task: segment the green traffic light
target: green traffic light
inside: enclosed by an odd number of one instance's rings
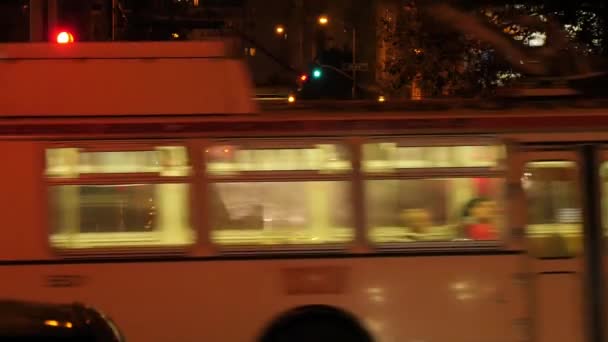
[[[315,69],[314,69],[312,74],[313,76],[313,78],[317,79],[321,78],[322,74],[322,73],[321,69],[317,69],[319,68]]]

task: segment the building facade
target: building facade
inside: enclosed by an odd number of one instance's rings
[[[356,32],[356,62],[367,64],[367,70],[358,72],[357,79],[363,84],[374,84],[376,79],[378,59],[383,57],[382,42],[377,39],[378,17],[394,9],[398,0],[153,0],[147,1],[125,0],[8,0],[0,2],[0,15],[7,16],[6,20],[0,20],[1,25],[8,27],[0,34],[0,40],[27,40],[38,41],[52,39],[52,35],[57,29],[64,28],[71,30],[79,41],[130,40],[166,40],[175,39],[194,40],[220,36],[235,36],[242,43],[239,47],[242,54],[248,61],[256,84],[263,85],[281,84],[292,85],[300,74],[309,70],[312,63],[319,61],[325,51],[339,51],[343,57],[338,66],[352,62],[353,42],[353,28]],[[325,14],[329,20],[326,25],[319,25],[318,17]],[[284,29],[279,35],[276,30],[279,25]]]

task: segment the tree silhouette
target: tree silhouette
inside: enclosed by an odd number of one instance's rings
[[[447,16],[429,1],[401,0],[396,13],[385,13],[378,26],[378,38],[384,46],[384,54],[378,65],[379,85],[385,92],[404,97],[410,97],[412,87],[419,86],[427,97],[446,95],[468,95],[492,93],[495,88],[506,85],[523,74],[553,74],[557,75],[582,73],[586,65],[590,65],[596,56],[606,56],[608,52],[608,5],[604,1],[562,2],[529,1],[524,4],[508,1],[460,1],[460,9],[487,27],[487,34],[475,35],[464,29],[462,20],[455,25],[446,24],[446,20],[438,20],[442,15]],[[539,40],[551,42],[554,49],[528,47]],[[547,63],[519,65],[518,61],[527,59],[543,59]],[[556,44],[559,35],[555,29],[564,30],[565,43]],[[488,38],[492,36],[503,35],[501,42]],[[547,23],[549,18],[553,18],[555,25],[553,29]]]

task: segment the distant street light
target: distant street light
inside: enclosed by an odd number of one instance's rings
[[[285,32],[285,27],[282,25],[277,25],[275,28],[275,33],[278,35],[283,35]]]
[[[329,22],[329,18],[325,15],[320,15],[318,19],[318,23],[321,25],[327,25]]]

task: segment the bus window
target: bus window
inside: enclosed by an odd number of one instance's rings
[[[322,144],[302,142],[267,141],[241,142],[220,143],[207,147],[204,152],[210,184],[208,193],[212,241],[218,245],[233,246],[314,245],[343,244],[354,239],[350,179],[351,164],[347,148],[339,144]]]
[[[503,192],[504,182],[501,172],[504,150],[501,145],[478,144],[460,144],[452,142],[443,144],[440,138],[429,146],[385,141],[365,144],[363,148],[363,166],[365,181],[366,214],[370,240],[376,244],[459,241],[499,241],[503,233]]]
[[[190,171],[186,149],[182,146],[161,146],[151,150],[127,151],[92,151],[76,148],[52,148],[46,150],[46,176],[56,178],[72,178],[87,174],[147,173],[156,173],[163,176],[188,176]]]
[[[578,174],[576,163],[568,161],[538,161],[526,164],[522,178],[522,185],[525,190],[528,208],[526,233],[529,244],[529,250],[532,255],[539,258],[555,258],[572,257],[580,254],[582,249],[582,222],[580,200],[580,194],[578,190]]]
[[[601,203],[602,207],[601,211],[602,213],[602,222],[604,231],[604,235],[608,235],[608,201],[605,199],[608,198],[608,162],[603,162],[600,168],[600,172],[602,191],[601,190],[602,195],[602,199]]]
[[[453,178],[439,179],[385,180],[368,180],[366,186],[366,205],[370,239],[376,243],[431,241],[478,240],[490,241],[499,239],[502,232],[501,200],[503,180],[491,178]]]
[[[473,145],[469,146],[463,145],[441,146],[441,144],[434,146],[403,146],[394,142],[383,142],[377,143],[365,144],[363,150],[363,166],[365,171],[369,172],[404,169],[443,168],[490,168],[495,169],[500,167],[504,157],[504,147],[496,145]]]
[[[46,153],[47,159],[46,175],[49,187],[48,194],[50,222],[50,244],[60,249],[76,249],[126,247],[176,247],[194,243],[194,236],[189,217],[189,178],[185,177],[190,173],[186,149],[179,146],[162,146],[153,148],[122,151],[92,150],[75,147],[49,148]],[[135,180],[132,174],[138,174]]]
[[[352,234],[350,188],[348,182],[336,181],[306,181],[304,182],[254,182],[216,183],[211,186],[210,212],[213,242],[222,245],[265,245],[314,244],[346,243],[352,239]]]
[[[205,151],[208,172],[212,175],[229,175],[244,172],[266,172],[289,171],[317,171],[321,173],[342,172],[351,171],[350,157],[346,147],[338,144],[293,144],[284,146],[280,144],[274,145],[266,143],[271,146],[266,147],[229,144],[220,144],[208,147]]]

